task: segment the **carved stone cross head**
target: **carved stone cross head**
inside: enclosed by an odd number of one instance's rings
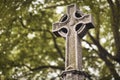
[[[66,48],[65,63],[65,69],[66,73],[67,71],[72,72],[69,70],[81,70],[82,68],[82,56],[81,51],[82,53],[81,46],[81,41],[80,41],[81,39],[86,33],[89,29],[94,27],[92,19],[92,16],[87,14],[83,14],[76,5],[77,4],[71,4],[73,5],[69,5],[67,8],[67,10],[66,14],[63,15],[61,19],[57,22],[53,24],[53,28],[52,30],[55,35],[59,37],[61,36],[65,38],[66,40]],[[67,72],[65,80],[81,80],[80,77],[80,75],[75,75],[71,73],[68,74]]]
[[[81,39],[83,37],[90,28],[94,28],[93,21],[92,20],[92,16],[87,14],[83,14],[76,5],[77,4],[71,4],[73,5],[69,5],[67,8],[67,10],[66,14],[64,14],[60,20],[59,21],[59,22],[54,23],[53,26],[53,33],[57,36],[67,37],[68,36],[73,33],[70,32],[74,31],[72,32],[77,32],[77,33],[80,37]]]

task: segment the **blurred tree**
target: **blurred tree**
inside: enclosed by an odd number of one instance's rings
[[[64,55],[65,51],[64,50],[64,39],[60,38],[56,38],[52,33],[51,31],[52,25],[53,22],[58,21],[58,20],[64,12],[66,5],[68,5],[72,3],[77,3],[80,7],[81,10],[85,13],[90,13],[93,15],[95,23],[95,29],[90,31],[86,37],[85,36],[82,43],[83,47],[83,70],[88,71],[91,76],[92,74],[92,79],[95,80],[120,80],[120,25],[120,1],[118,0],[91,0],[93,1],[87,0],[59,0],[61,1],[55,0],[0,0],[0,80],[55,80],[60,80],[59,75],[62,70],[64,70]]]

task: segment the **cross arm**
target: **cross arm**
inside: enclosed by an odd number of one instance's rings
[[[65,37],[66,37],[66,36],[68,32],[67,24],[69,21],[69,16],[66,14],[65,14],[61,17],[60,21],[53,24],[52,32],[58,37],[62,37],[60,36]]]
[[[81,23],[86,24],[86,26],[88,29],[93,28],[94,28],[94,25],[92,15],[86,14],[88,15],[84,15],[84,16],[80,18],[76,18],[78,19],[78,23],[79,23],[83,22]]]
[[[60,34],[57,32],[59,31],[61,27],[59,22],[55,23],[54,23],[52,28],[52,32],[57,36],[60,37]]]
[[[53,26],[52,32],[58,37],[62,37],[60,36],[65,37],[66,37],[67,33],[68,33],[68,29],[67,28],[63,23],[57,22],[58,23],[54,23]]]
[[[93,22],[92,15],[83,15],[82,17],[78,18],[76,17],[77,24],[75,25],[75,29],[77,32],[80,38],[81,38],[87,33],[89,29],[94,28],[94,23]]]

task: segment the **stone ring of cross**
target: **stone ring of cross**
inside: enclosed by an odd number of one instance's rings
[[[53,26],[53,32],[58,36],[60,36],[65,37],[71,33],[72,33],[73,30],[75,34],[76,31],[77,33],[80,37],[81,38],[85,35],[88,30],[89,29],[94,27],[91,15],[85,14],[84,14],[80,11],[78,7],[75,6],[77,5],[71,5],[67,7],[67,11],[66,14],[63,15],[59,21],[59,22],[53,24],[54,28]]]

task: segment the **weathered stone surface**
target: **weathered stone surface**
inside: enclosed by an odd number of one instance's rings
[[[59,22],[53,24],[53,30],[52,30],[55,35],[59,37],[64,37],[66,40],[66,48],[65,63],[65,71],[70,70],[81,70],[82,68],[82,56],[81,43],[81,39],[86,33],[89,29],[94,27],[92,19],[92,16],[87,14],[83,14],[76,5],[77,4],[72,4],[67,7],[67,11],[65,15],[63,15]],[[76,74],[68,73],[64,78],[64,80],[83,80],[82,76],[78,74]]]

